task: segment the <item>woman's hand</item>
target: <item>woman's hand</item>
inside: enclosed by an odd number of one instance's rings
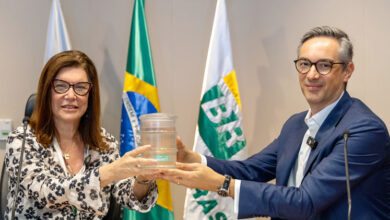
[[[157,174],[158,170],[154,169],[146,169],[142,167],[144,167],[157,165],[157,161],[153,159],[147,159],[139,157],[138,156],[150,150],[150,145],[145,145],[147,146],[142,146],[128,152],[120,158],[113,162],[107,165],[102,166],[99,170],[100,174],[101,183],[101,187],[103,187],[113,182],[114,182],[131,177],[141,175],[150,179],[152,179],[153,175]]]

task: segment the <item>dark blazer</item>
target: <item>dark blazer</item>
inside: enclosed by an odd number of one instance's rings
[[[344,142],[343,135],[347,130],[350,136],[347,141],[350,179],[352,199],[352,208],[351,219],[390,219],[390,152],[389,135],[385,124],[363,103],[359,99],[351,98],[346,91],[339,102],[324,121],[315,138],[318,142],[317,147],[311,151],[305,170],[303,181],[300,187],[286,187],[291,170],[296,160],[304,134],[308,128],[304,121],[307,111],[296,114],[289,118],[284,125],[278,138],[260,152],[243,161],[224,161],[213,158],[207,156],[207,165],[219,173],[231,175],[233,178],[242,180],[240,189],[238,218],[243,218],[259,216],[270,216],[275,218],[288,219],[347,219],[348,204],[347,199],[344,154]],[[263,183],[276,178],[276,185]]]

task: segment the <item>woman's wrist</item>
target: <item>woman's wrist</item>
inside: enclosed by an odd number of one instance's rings
[[[100,182],[101,188],[102,188],[114,182],[113,176],[113,172],[111,170],[111,164],[107,164],[99,168]]]
[[[153,184],[154,181],[155,183],[155,180],[150,180],[141,178],[137,176],[133,177],[135,178],[135,182],[141,185],[145,185],[149,186]]]

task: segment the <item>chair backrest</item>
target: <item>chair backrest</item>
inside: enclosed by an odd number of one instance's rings
[[[121,205],[118,204],[113,196],[111,196],[110,201],[110,206],[108,212],[104,218],[102,219],[105,220],[117,220],[122,219],[122,209]]]
[[[0,216],[0,220],[2,220],[4,219],[4,215],[7,204],[7,195],[9,190],[8,189],[8,181],[9,177],[7,172],[6,171],[6,167],[5,160],[4,160],[1,173],[0,187],[0,211],[1,215]]]
[[[9,178],[8,172],[6,171],[6,167],[5,158],[3,158],[3,164],[1,173],[0,188],[1,186],[0,199],[0,220],[2,220],[5,218],[4,216],[8,201],[7,202],[7,197],[9,190],[8,186]],[[25,116],[26,116],[30,117],[32,113],[35,106],[36,94],[31,94],[28,99],[25,108]]]

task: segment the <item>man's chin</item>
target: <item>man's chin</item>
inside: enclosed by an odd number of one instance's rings
[[[320,99],[321,95],[319,91],[318,92],[314,92],[310,91],[309,93],[309,91],[305,91],[304,95],[307,101],[310,102],[316,102],[316,100],[318,101]]]
[[[320,94],[312,94],[314,93],[307,94],[306,92],[305,97],[307,101],[310,106],[315,105],[321,102],[322,99],[321,98]]]

